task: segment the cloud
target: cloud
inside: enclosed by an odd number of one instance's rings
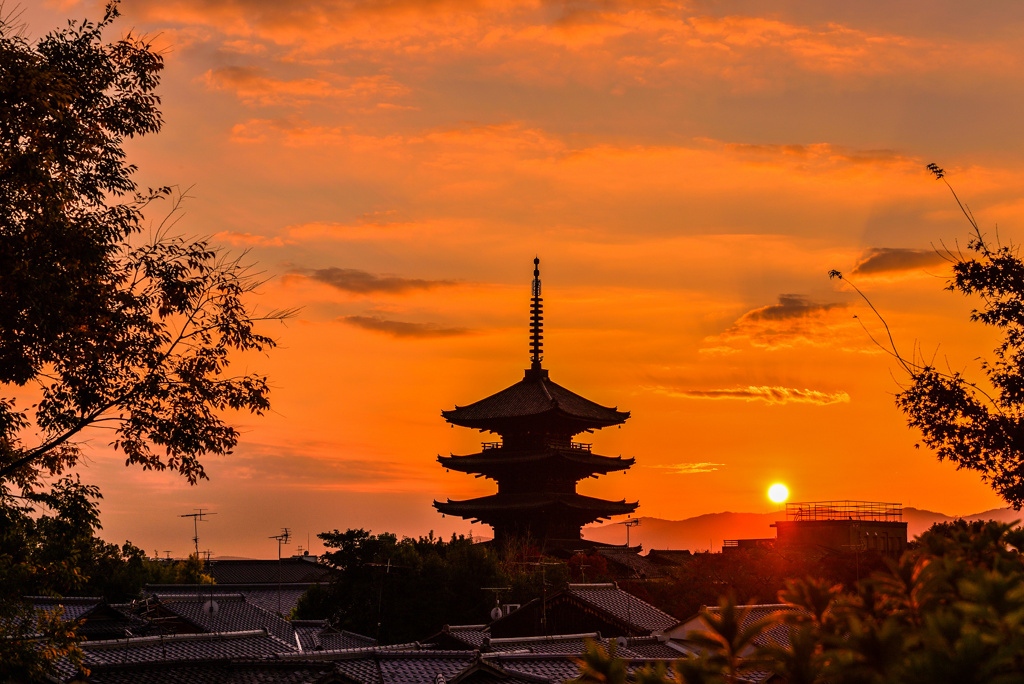
[[[289,244],[294,244],[293,240],[286,240],[278,236],[271,238],[264,236],[245,232],[231,231],[224,231],[213,234],[213,239],[230,244],[234,246],[240,246],[251,247],[255,246],[266,247],[279,247]]]
[[[425,290],[437,287],[456,285],[455,281],[445,280],[432,280],[405,278],[394,276],[381,276],[361,270],[331,267],[322,269],[303,269],[292,273],[307,275],[313,279],[329,285],[343,291],[359,294],[384,293],[402,293],[414,290]]]
[[[690,463],[681,463],[662,465],[650,465],[645,467],[651,468],[669,470],[673,474],[682,475],[717,471],[719,466],[725,465],[721,463],[701,462],[692,462]]]
[[[387,100],[408,94],[409,90],[386,74],[358,77],[346,77],[328,74],[315,78],[310,77],[290,80],[273,78],[266,69],[255,67],[230,66],[206,71],[202,79],[210,90],[232,91],[246,105],[265,106],[280,105],[299,106],[307,104],[314,100]]]
[[[820,405],[827,405],[839,403],[849,403],[851,397],[844,391],[829,393],[815,390],[790,388],[775,386],[749,386],[744,388],[697,390],[687,390],[671,388],[657,388],[663,393],[676,397],[696,399],[730,399],[748,401],[760,401],[777,405],[797,403]]]
[[[248,442],[242,445],[225,465],[226,473],[233,480],[273,481],[275,487],[306,491],[313,490],[362,492],[396,491],[412,491],[422,488],[422,472],[406,463],[384,458],[347,458],[336,455],[346,450],[335,443],[325,441],[297,439],[292,444]]]
[[[445,328],[429,323],[418,323],[388,320],[377,317],[351,315],[337,319],[342,322],[371,331],[385,334],[398,338],[430,338],[460,336],[471,334],[470,330],[466,328]]]
[[[783,294],[778,296],[778,303],[756,308],[742,315],[731,327],[719,334],[705,337],[702,352],[721,354],[745,345],[767,350],[787,349],[802,345],[834,347],[839,344],[853,348],[858,346],[850,341],[859,338],[859,333],[852,333],[851,328],[856,326],[848,316],[840,320],[835,314],[845,310],[847,304],[835,303],[814,303],[804,296],[796,294]]]
[[[833,308],[845,306],[841,304],[814,304],[805,297],[797,294],[781,294],[778,298],[778,304],[765,306],[749,312],[739,319],[738,324],[751,321],[779,321],[812,317],[828,311]]]
[[[867,275],[916,270],[944,264],[949,261],[945,256],[933,249],[924,250],[895,248],[870,248],[864,252],[851,273],[855,275]]]

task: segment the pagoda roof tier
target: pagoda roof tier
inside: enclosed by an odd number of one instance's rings
[[[550,447],[545,449],[523,450],[512,450],[505,448],[486,449],[480,453],[462,456],[438,456],[438,462],[446,468],[467,473],[481,473],[487,476],[528,465],[563,466],[580,473],[580,479],[595,473],[605,474],[609,472],[629,469],[635,462],[634,458],[611,457],[594,454],[585,449],[568,447],[564,448]]]
[[[529,419],[529,425],[535,429],[546,424],[557,431],[567,431],[573,434],[623,423],[630,417],[629,413],[595,403],[560,386],[549,379],[547,369],[531,368],[526,371],[523,380],[495,394],[469,405],[442,412],[442,416],[450,423],[465,427],[499,432],[522,425],[525,419]]]
[[[612,501],[575,494],[577,493],[536,493],[498,494],[469,500],[440,502],[434,500],[434,507],[441,513],[477,520],[489,524],[501,520],[509,515],[527,515],[531,517],[536,515],[570,517],[588,522],[634,512],[638,506],[639,502]]]

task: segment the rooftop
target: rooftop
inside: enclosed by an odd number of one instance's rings
[[[630,414],[595,403],[551,381],[545,369],[528,369],[521,381],[495,394],[469,405],[442,412],[442,416],[449,422],[460,426],[481,429],[492,429],[519,419],[544,417],[573,423],[572,433],[620,424],[626,421]]]

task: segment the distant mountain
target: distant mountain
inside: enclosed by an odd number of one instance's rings
[[[777,520],[785,520],[783,512],[759,513],[722,512],[702,515],[678,521],[647,517],[639,518],[640,524],[629,529],[629,541],[631,545],[642,544],[644,549],[688,549],[692,551],[720,550],[724,539],[775,538],[775,530],[771,525]],[[940,513],[908,507],[903,507],[903,520],[908,523],[908,536],[912,538],[920,534],[937,522],[947,522],[957,518]],[[611,544],[626,544],[626,529],[622,523],[612,523],[584,528],[584,538]],[[963,517],[968,520],[996,520],[1002,522],[1012,522],[1024,519],[1024,513],[1008,508],[999,508]]]

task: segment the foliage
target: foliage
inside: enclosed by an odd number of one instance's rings
[[[101,23],[81,22],[47,35],[35,45],[29,45],[12,22],[12,13],[0,17],[0,128],[0,304],[0,382],[23,384],[40,375],[45,366],[68,356],[81,328],[88,332],[108,316],[112,282],[117,273],[116,254],[122,242],[138,229],[146,196],[135,195],[134,166],[126,163],[122,145],[125,138],[156,132],[160,127],[159,99],[154,92],[164,60],[145,42],[131,36],[106,44],[101,35],[117,15],[116,4],[110,4]],[[136,196],[132,202],[109,204],[109,197]]]
[[[105,544],[92,534],[98,526],[97,490],[70,479],[47,484],[76,464],[87,430],[108,429],[113,448],[144,469],[176,470],[192,484],[206,476],[200,458],[207,453],[228,454],[237,443],[238,432],[223,421],[228,409],[261,413],[268,408],[267,379],[257,375],[231,375],[228,365],[233,352],[269,350],[275,342],[254,330],[258,320],[285,318],[287,311],[257,316],[246,301],[259,282],[237,259],[227,259],[206,243],[169,234],[180,212],[180,194],[164,222],[144,236],[144,215],[152,201],[173,195],[169,188],[139,192],[122,146],[126,139],[159,131],[161,120],[155,89],[164,63],[148,42],[129,35],[109,43],[103,37],[119,13],[114,0],[99,23],[74,22],[31,45],[12,23],[12,14],[0,15],[0,387],[0,577],[0,645],[3,663],[17,663],[24,678],[33,678],[62,656],[74,654],[74,633],[57,618],[32,615],[20,598],[27,593],[93,592],[119,599],[135,593],[143,577],[160,572],[135,546]]]
[[[167,581],[167,572],[157,563],[146,558],[142,551],[128,542],[121,546],[106,543],[93,535],[99,525],[98,490],[70,477],[59,480],[47,493],[31,493],[20,499],[6,495],[0,502],[0,575],[0,624],[4,625],[0,648],[0,680],[32,678],[45,671],[49,661],[77,654],[75,626],[64,623],[59,613],[34,612],[25,596],[62,596],[73,594],[101,597],[109,602],[121,602],[138,598],[145,583]],[[31,647],[32,637],[47,646],[42,649]]]
[[[785,588],[787,578],[813,576],[827,579],[830,583],[852,588],[859,578],[885,568],[884,556],[874,550],[862,551],[824,552],[788,547],[735,548],[725,553],[701,553],[693,555],[684,565],[673,569],[667,579],[640,581],[618,580],[619,586],[681,620],[688,619],[706,605],[716,605],[721,596],[729,594],[746,603],[773,603],[779,591]]]
[[[145,469],[174,469],[193,483],[205,476],[200,455],[230,453],[239,434],[220,417],[227,408],[261,413],[268,408],[266,379],[256,375],[228,375],[230,352],[272,349],[274,341],[254,330],[256,320],[284,317],[285,311],[256,317],[243,300],[259,283],[238,260],[224,258],[204,241],[169,236],[182,199],[175,203],[166,221],[138,246],[134,237],[143,231],[143,211],[152,200],[170,194],[168,189],[139,194],[121,148],[125,137],[155,132],[161,124],[154,88],[163,62],[147,43],[131,37],[105,44],[102,34],[117,15],[116,5],[109,6],[102,22],[74,24],[31,45],[0,19],[0,80],[5,106],[0,108],[0,324],[0,381],[10,393],[39,398],[33,405],[17,410],[14,399],[0,399],[0,485],[38,486],[41,473],[58,474],[78,461],[81,432],[94,426],[112,430],[112,445]],[[31,432],[42,436],[27,444]]]
[[[489,621],[489,613],[496,604],[495,592],[487,588],[509,588],[501,594],[501,601],[524,603],[543,594],[545,588],[564,582],[568,575],[566,564],[531,555],[529,546],[518,549],[525,555],[496,553],[486,545],[474,544],[470,538],[453,535],[447,542],[434,536],[398,539],[395,534],[385,533],[375,535],[361,529],[350,529],[344,532],[336,530],[318,535],[330,551],[324,554],[324,561],[339,571],[329,585],[313,588],[300,599],[294,616],[305,619],[328,619],[337,627],[374,637],[382,643],[404,643],[436,633],[446,624],[481,624]]]
[[[887,349],[909,375],[909,383],[896,397],[897,406],[905,413],[909,424],[921,431],[924,443],[935,451],[939,460],[949,460],[960,468],[976,471],[1010,505],[1019,511],[1024,505],[1024,264],[1017,245],[985,237],[969,209],[961,202],[945,178],[945,172],[935,164],[928,164],[928,171],[948,186],[972,229],[964,251],[947,249],[940,253],[952,264],[953,276],[946,286],[946,290],[980,298],[980,306],[971,311],[970,319],[1001,331],[1002,339],[991,360],[982,360],[982,369],[987,383],[985,387],[958,371],[944,371],[928,359],[902,357],[889,335]],[[839,271],[830,271],[830,277],[844,279]]]
[[[1024,667],[1024,531],[1002,523],[957,521],[932,528],[919,539],[920,543],[897,560],[848,589],[817,579],[790,580],[777,599],[793,610],[780,611],[761,622],[745,621],[732,598],[723,598],[716,613],[703,616],[703,628],[688,638],[702,655],[675,662],[675,678],[651,678],[651,673],[614,681],[659,682],[740,682],[745,668],[773,672],[791,684],[916,684],[1021,682]],[[604,660],[612,657],[596,650],[589,654],[581,672],[621,671]],[[769,628],[784,628],[788,637],[778,642],[769,637]]]

